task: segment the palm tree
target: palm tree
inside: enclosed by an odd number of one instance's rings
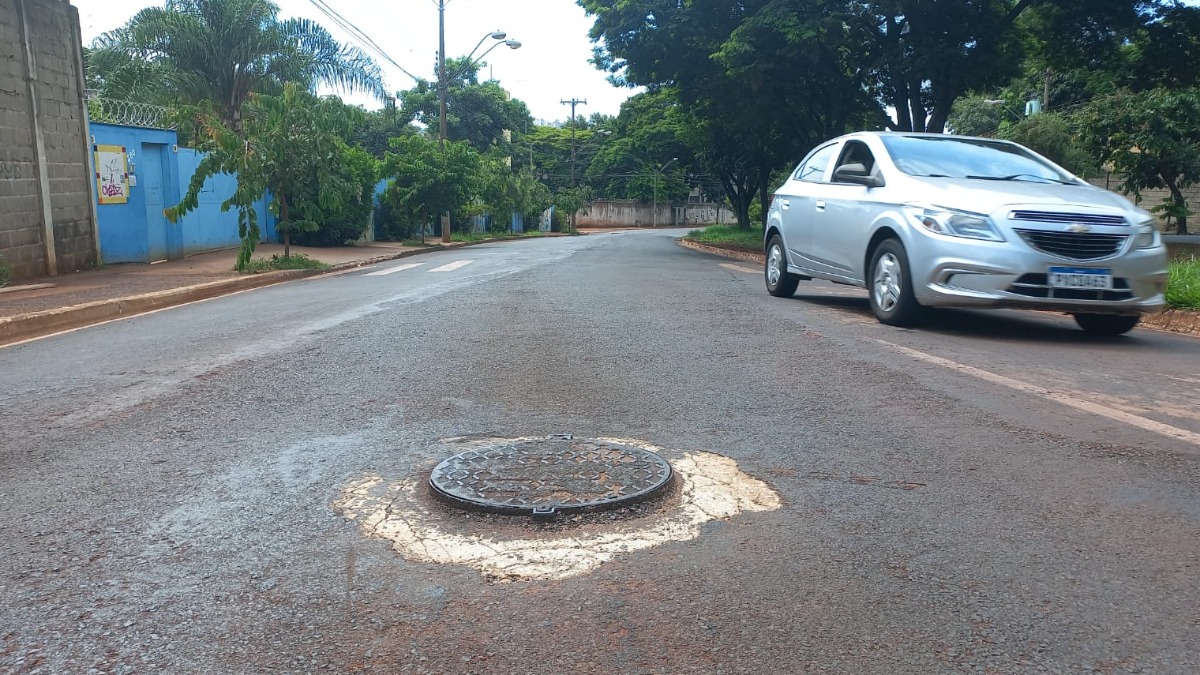
[[[310,89],[320,84],[369,93],[383,100],[389,98],[377,65],[358,48],[339,44],[324,27],[306,19],[278,19],[279,7],[270,0],[166,0],[164,7],[142,9],[124,26],[98,37],[89,53],[89,65],[108,71],[93,73],[93,81],[111,85],[116,90],[139,91],[133,85],[141,82],[143,96],[146,73],[159,76],[159,96],[191,105],[211,101],[224,124],[239,134],[243,127],[242,110],[251,92],[280,93],[284,83],[293,82]]]

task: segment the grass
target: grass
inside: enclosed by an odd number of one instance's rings
[[[546,235],[539,230],[520,233],[511,233],[507,232],[495,233],[482,233],[478,232],[466,233],[452,233],[451,240],[455,242],[460,242],[471,243],[502,238],[527,237],[538,237]]]
[[[1169,279],[1166,291],[1167,307],[1174,309],[1200,310],[1200,258],[1194,256],[1189,259],[1179,258],[1174,259],[1169,265]]]
[[[693,230],[687,235],[687,239],[700,243],[735,247],[756,252],[761,252],[763,248],[763,232],[761,227],[753,227],[749,230],[740,229],[737,225],[713,225],[700,230]]]
[[[254,259],[249,262],[243,272],[254,274],[282,270],[313,269],[326,269],[331,266],[321,261],[312,259],[302,254],[296,254],[289,257],[274,255],[269,258]]]

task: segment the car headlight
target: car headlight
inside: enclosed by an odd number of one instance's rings
[[[1154,248],[1160,245],[1161,241],[1161,237],[1153,220],[1138,224],[1134,240],[1134,247],[1138,249]]]
[[[970,212],[927,205],[909,205],[906,210],[913,222],[930,231],[938,234],[991,241],[1004,241],[1003,237],[988,216]]]

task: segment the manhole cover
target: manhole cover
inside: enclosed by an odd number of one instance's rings
[[[556,435],[543,439],[521,439],[473,449],[448,458],[437,465],[430,476],[430,485],[435,495],[457,505],[498,512],[550,517],[560,512],[615,507],[648,498],[666,487],[672,479],[672,469],[665,459],[647,450],[615,442]]]

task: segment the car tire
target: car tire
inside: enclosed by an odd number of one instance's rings
[[[787,298],[792,297],[801,278],[787,271],[787,259],[782,238],[776,234],[769,241],[766,251],[766,258],[764,266],[764,276],[768,292],[773,296]]]
[[[1130,331],[1140,322],[1140,315],[1113,315],[1077,313],[1073,315],[1078,326],[1087,332],[1099,335],[1114,336],[1121,335]]]
[[[906,252],[899,239],[891,238],[881,242],[872,253],[867,282],[870,306],[877,319],[884,324],[903,327],[914,326],[920,321],[923,309],[916,299],[912,289],[912,284]]]

